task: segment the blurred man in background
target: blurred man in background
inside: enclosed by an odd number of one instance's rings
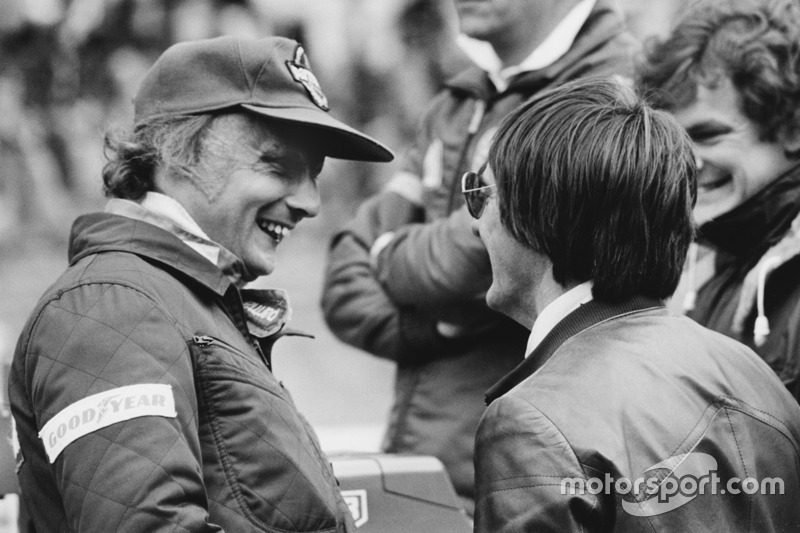
[[[459,192],[461,174],[484,164],[489,144],[500,119],[545,88],[583,76],[631,74],[635,42],[626,32],[623,18],[608,0],[456,0],[463,47],[476,64],[451,79],[431,104],[401,170],[388,184],[383,192],[363,203],[354,220],[333,236],[322,303],[328,325],[341,340],[397,363],[395,399],[383,447],[385,451],[433,455],[442,460],[466,506],[471,511],[474,488],[473,452],[475,428],[484,409],[484,391],[518,364],[528,334],[524,328],[488,309],[482,298],[492,278],[487,255],[481,241],[469,232],[468,216]]]
[[[695,215],[699,227],[699,242],[712,247],[716,255],[713,275],[699,290],[691,317],[704,325],[752,346],[780,377],[795,397],[800,398],[800,267],[798,255],[798,222],[793,223],[800,209],[800,5],[790,0],[699,1],[683,18],[668,37],[649,46],[644,62],[640,67],[638,83],[657,106],[671,111],[692,137],[700,170]]]
[[[677,286],[694,230],[692,216],[697,180],[691,142],[676,120],[664,111],[653,110],[629,88],[606,80],[579,80],[554,89],[513,114],[499,127],[485,172],[464,176],[464,195],[474,217],[473,227],[488,249],[494,279],[486,297],[489,306],[532,329],[524,361],[489,391],[487,409],[477,432],[475,532],[488,533],[544,532],[795,531],[800,523],[800,408],[766,364],[746,346],[670,312],[664,305]],[[771,491],[763,480],[781,480]]]
[[[290,311],[283,291],[241,289],[245,283],[274,271],[277,246],[303,218],[316,216],[320,204],[317,182],[325,157],[372,161],[391,161],[391,151],[328,115],[328,103],[298,42],[281,38],[251,39],[222,38],[180,43],[166,50],[147,74],[136,97],[134,131],[129,137],[107,139],[112,157],[103,174],[108,203],[105,212],[81,216],[72,227],[68,269],[43,296],[29,320],[18,343],[9,380],[9,397],[19,436],[18,472],[23,499],[37,531],[165,531],[353,531],[352,517],[315,436],[271,370],[271,347],[285,333]]]

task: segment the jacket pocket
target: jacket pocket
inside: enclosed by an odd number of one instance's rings
[[[339,492],[329,464],[324,457],[311,430],[297,411],[288,394],[253,349],[248,353],[219,339],[203,336],[194,338],[190,345],[194,361],[200,414],[200,433],[203,449],[203,465],[209,499],[229,509],[234,509],[260,530],[303,532],[337,531],[343,519],[337,513]]]

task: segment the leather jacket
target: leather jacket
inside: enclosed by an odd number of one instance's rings
[[[481,421],[476,442],[476,532],[638,532],[642,531],[787,532],[800,529],[800,408],[765,362],[744,345],[670,312],[659,302],[642,297],[614,305],[590,300],[562,320],[522,364],[487,393],[488,408]]]

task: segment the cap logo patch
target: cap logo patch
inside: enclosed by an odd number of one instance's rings
[[[311,70],[309,61],[302,46],[298,46],[295,51],[294,59],[286,62],[293,79],[298,83],[302,84],[314,103],[320,108],[325,111],[329,110],[328,101],[316,77]]]

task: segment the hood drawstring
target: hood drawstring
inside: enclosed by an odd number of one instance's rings
[[[698,255],[699,245],[695,242],[690,244],[687,256],[687,277],[688,289],[684,296],[682,307],[684,313],[695,310],[697,294],[697,283],[696,279]]]
[[[782,263],[782,258],[779,256],[774,256],[765,260],[763,264],[759,267],[757,290],[757,310],[758,314],[754,324],[754,342],[757,347],[763,346],[770,332],[769,323],[764,310],[764,297],[767,273]]]

